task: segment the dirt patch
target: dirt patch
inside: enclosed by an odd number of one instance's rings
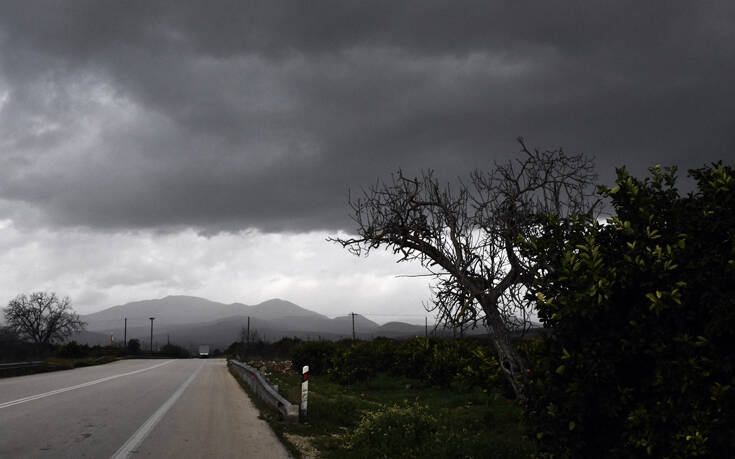
[[[264,375],[268,375],[272,373],[276,373],[286,375],[296,374],[292,367],[292,363],[290,360],[284,361],[274,361],[254,360],[250,360],[246,363],[262,372]]]
[[[284,437],[292,444],[296,447],[301,454],[303,459],[315,459],[320,458],[319,451],[311,445],[309,437],[304,437],[289,433],[283,433]]]

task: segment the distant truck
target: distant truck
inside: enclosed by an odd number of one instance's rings
[[[199,345],[199,358],[208,358],[209,356],[209,345]]]

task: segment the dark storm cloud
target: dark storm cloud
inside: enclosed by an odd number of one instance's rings
[[[514,136],[523,135],[533,144],[595,154],[602,181],[610,182],[614,167],[626,164],[638,173],[656,163],[695,167],[716,159],[732,160],[734,152],[735,11],[730,2],[667,2],[662,6],[639,2],[582,2],[561,6],[547,2],[248,2],[90,2],[8,3],[0,8],[0,192],[5,215],[24,205],[49,222],[105,228],[170,228],[190,226],[209,231],[255,227],[269,231],[350,228],[345,201],[347,188],[369,184],[400,166],[409,170],[432,167],[451,178],[515,154]]]

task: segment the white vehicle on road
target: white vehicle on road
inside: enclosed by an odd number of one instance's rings
[[[209,345],[200,345],[199,348],[199,357],[202,358],[208,358],[209,356]]]

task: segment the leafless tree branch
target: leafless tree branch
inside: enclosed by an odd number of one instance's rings
[[[462,328],[483,323],[489,327],[502,367],[519,397],[523,398],[526,368],[522,358],[513,350],[510,339],[512,331],[525,331],[530,325],[531,307],[525,299],[525,286],[529,285],[539,268],[519,254],[518,247],[523,240],[540,231],[539,216],[553,214],[563,216],[575,212],[593,212],[598,203],[591,201],[595,177],[592,160],[582,155],[568,155],[561,149],[540,151],[528,148],[520,137],[521,157],[514,161],[495,165],[488,171],[473,171],[469,185],[462,182],[454,186],[440,183],[433,171],[425,171],[416,177],[409,177],[400,169],[386,182],[378,182],[350,200],[351,215],[357,227],[357,237],[330,238],[355,255],[367,255],[376,248],[383,247],[393,251],[400,261],[419,261],[435,279],[433,290],[434,302],[427,309],[437,313],[440,322]]]

